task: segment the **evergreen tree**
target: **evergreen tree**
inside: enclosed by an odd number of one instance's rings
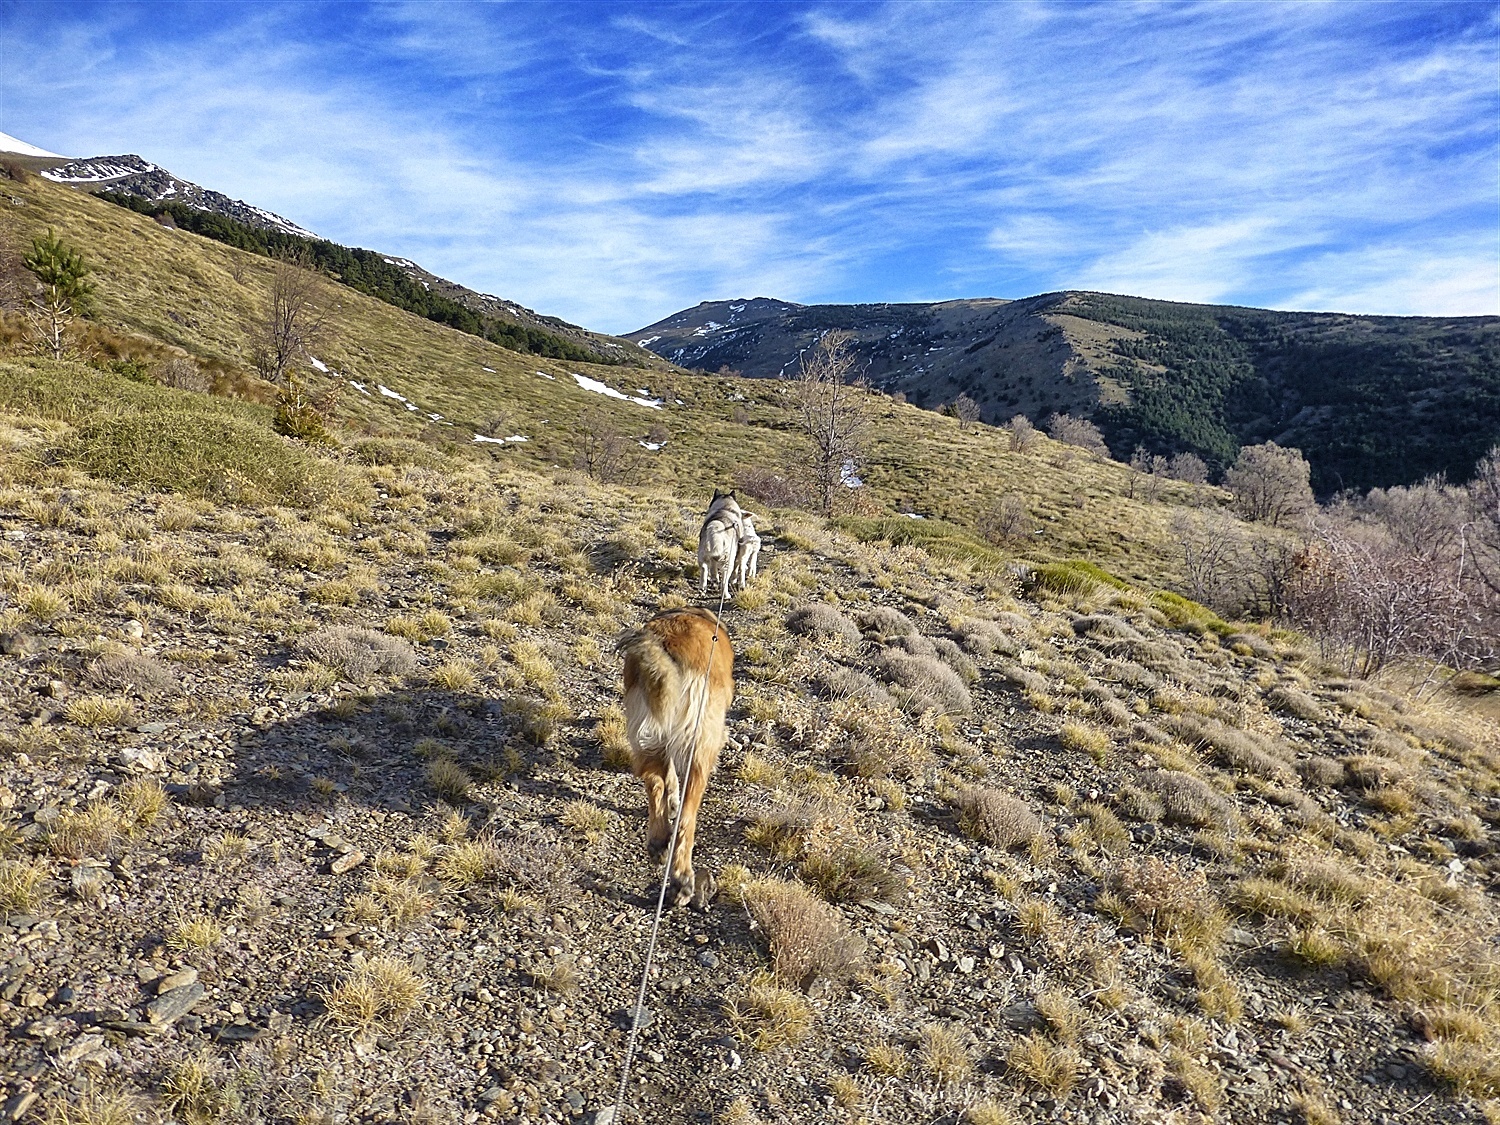
[[[91,271],[80,252],[67,244],[50,229],[45,234],[34,237],[31,252],[22,260],[25,267],[36,277],[40,287],[29,303],[28,316],[35,329],[56,358],[62,358],[66,329],[74,318],[86,315],[91,306],[94,286],[86,277]]]

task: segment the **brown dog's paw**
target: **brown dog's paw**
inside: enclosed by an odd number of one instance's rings
[[[718,885],[716,877],[706,870],[697,874],[696,887],[691,899],[693,907],[701,911],[706,911],[717,894],[718,890]]]
[[[670,882],[668,891],[667,904],[669,908],[676,908],[695,900],[695,891],[697,887],[703,880],[690,870],[685,878],[673,877]]]

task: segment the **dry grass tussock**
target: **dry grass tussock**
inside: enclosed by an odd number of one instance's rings
[[[965,833],[996,847],[1012,850],[1028,849],[1043,832],[1041,820],[1025,803],[1008,793],[996,789],[979,787],[964,787],[952,791],[946,799],[959,812],[960,826]]]
[[[322,995],[329,1021],[338,1027],[357,1032],[399,1028],[411,1015],[427,992],[427,982],[402,961],[387,957],[377,957],[356,966],[336,985],[324,991]]]
[[[784,987],[773,973],[762,971],[753,974],[744,985],[732,991],[726,1003],[725,1012],[736,1038],[760,1051],[767,1051],[801,1042],[811,1031],[813,1024],[813,1011],[801,992]]]
[[[819,978],[840,981],[852,975],[864,956],[865,941],[851,931],[840,913],[799,884],[773,878],[752,880],[742,891],[743,901],[767,943],[772,970],[778,981],[805,989]]]
[[[366,628],[336,626],[317,630],[299,639],[298,648],[304,656],[336,671],[341,678],[357,685],[367,684],[377,676],[386,675],[398,676],[410,674],[416,667],[415,652],[406,640]]]
[[[1115,868],[1108,881],[1111,892],[1117,895],[1123,907],[1124,921],[1143,932],[1153,933],[1178,949],[1211,951],[1217,949],[1228,922],[1201,871],[1186,871],[1156,857],[1147,857],[1140,860],[1126,860]]]

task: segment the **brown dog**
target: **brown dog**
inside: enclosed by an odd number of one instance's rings
[[[726,712],[733,698],[733,650],[726,630],[711,611],[695,608],[660,612],[620,644],[624,659],[624,701],[633,772],[644,782],[648,803],[648,848],[654,858],[666,850],[679,799],[679,779],[687,775],[680,826],[672,858],[669,903],[674,906],[689,901],[704,908],[716,890],[714,878],[706,872],[695,877],[692,859],[698,808],[727,737]]]

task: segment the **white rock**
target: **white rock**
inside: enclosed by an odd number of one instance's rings
[[[164,766],[162,757],[159,753],[146,747],[130,746],[121,750],[119,756],[121,763],[127,767],[147,772],[159,772]]]

